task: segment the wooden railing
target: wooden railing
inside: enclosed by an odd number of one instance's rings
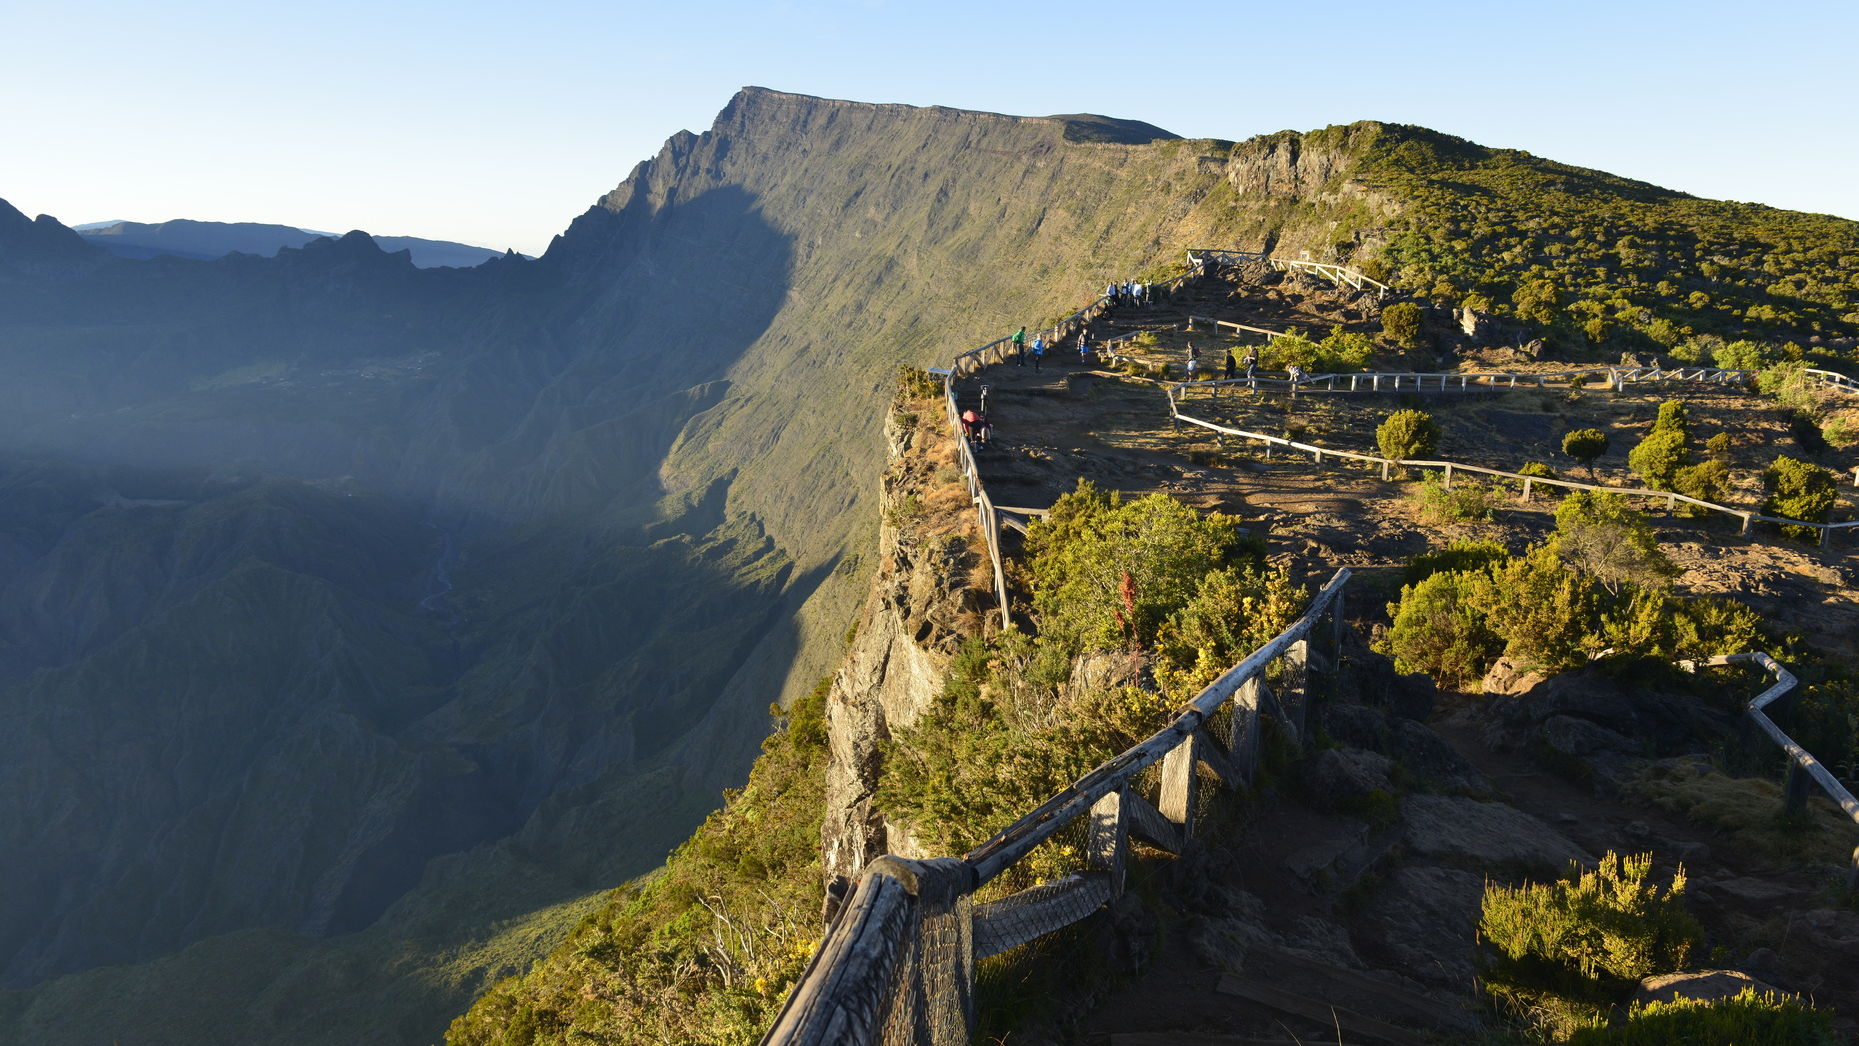
[[[1205,766],[1228,790],[1249,786],[1261,759],[1263,717],[1272,717],[1293,740],[1305,738],[1310,705],[1337,672],[1345,623],[1343,598],[1351,572],[1339,569],[1294,623],[1202,690],[1165,728],[1080,778],[964,856],[922,860],[883,857],[866,866],[851,897],[832,914],[825,939],[763,1042],[765,1046],[967,1045],[974,1032],[974,964],[1085,918],[1123,892],[1132,836],[1157,849],[1179,855],[1196,832],[1197,811],[1208,797],[1201,794],[1200,769]],[[1078,832],[1077,862],[1071,874],[983,903],[975,893],[1063,832]],[[1147,796],[1137,777],[1159,763],[1159,780]]]
[[[1571,490],[1604,492],[1664,501],[1668,510],[1675,510],[1680,503],[1741,519],[1740,536],[1748,536],[1757,522],[1819,530],[1819,546],[1830,547],[1834,532],[1859,529],[1859,521],[1817,522],[1766,515],[1756,511],[1719,504],[1668,491],[1602,485],[1532,476],[1453,461],[1385,458],[1378,455],[1330,448],[1219,424],[1181,412],[1181,402],[1190,390],[1216,390],[1223,387],[1282,387],[1294,391],[1397,391],[1402,380],[1409,381],[1406,391],[1423,391],[1426,379],[1447,379],[1431,386],[1436,390],[1515,387],[1515,380],[1506,385],[1503,379],[1525,379],[1541,385],[1544,379],[1599,373],[1608,374],[1611,387],[1619,388],[1627,381],[1674,380],[1699,381],[1733,380],[1722,376],[1750,375],[1754,372],[1716,369],[1592,368],[1548,374],[1442,374],[1400,373],[1321,375],[1294,381],[1278,377],[1182,382],[1165,386],[1171,419],[1177,427],[1184,423],[1248,441],[1275,447],[1311,454],[1314,463],[1321,464],[1326,457],[1381,465],[1381,478],[1389,480],[1392,468],[1442,469],[1444,485],[1449,489],[1455,472],[1481,474],[1522,483],[1521,496],[1527,502],[1537,484]],[[1474,387],[1457,379],[1493,379]],[[1347,389],[1336,384],[1349,378]]]
[[[930,372],[943,378],[947,417],[954,437],[959,443],[959,461],[979,518],[979,524],[988,550],[1002,628],[1011,624],[1010,594],[1006,584],[999,534],[1003,525],[1024,532],[1026,516],[1043,514],[1043,510],[1017,509],[1004,513],[994,505],[988,495],[972,451],[962,430],[956,384],[959,379],[974,376],[988,367],[1006,362],[1014,351],[1012,335],[958,354],[947,369],[936,368]],[[1096,298],[1080,310],[1026,336],[1029,342],[1034,338],[1046,338],[1049,351],[1060,342],[1075,335],[1114,304],[1108,295]],[[1200,274],[1198,266],[1154,285],[1166,293]],[[1115,358],[1112,352],[1106,358]]]
[[[1810,784],[1816,784],[1859,826],[1859,800],[1821,763],[1783,731],[1767,714],[1767,709],[1796,686],[1799,680],[1765,653],[1757,651],[1710,658],[1702,663],[1708,665],[1753,664],[1768,674],[1775,682],[1745,704],[1745,713],[1771,741],[1787,753],[1789,760],[1784,780],[1784,810],[1792,815],[1804,812]],[[1848,888],[1859,888],[1859,846],[1855,846],[1850,859],[1847,878]],[[1696,662],[1680,662],[1682,668],[1695,671]]]
[[[1192,249],[1188,252],[1191,263],[1241,264],[1247,262],[1261,262],[1280,270],[1306,272],[1322,276],[1337,284],[1346,285],[1354,289],[1374,288],[1378,297],[1389,291],[1390,287],[1359,272],[1340,265],[1299,260],[1282,259],[1261,253],[1218,249]]]

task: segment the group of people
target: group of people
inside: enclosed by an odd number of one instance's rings
[[[1224,353],[1223,379],[1229,381],[1236,380],[1239,366],[1244,366],[1244,379],[1250,382],[1255,378],[1259,361],[1258,349],[1249,346],[1246,355],[1236,362],[1232,349],[1228,348]],[[1200,380],[1201,364],[1201,351],[1191,342],[1187,342],[1187,381]],[[1290,367],[1292,381],[1302,380],[1302,372],[1295,364]]]
[[[1120,283],[1111,283],[1106,286],[1105,296],[1112,305],[1146,305],[1153,304],[1156,290],[1155,286],[1136,281]]]
[[[1015,366],[1023,367],[1027,360],[1029,344],[1026,335],[1026,327],[1021,327],[1010,339]],[[1031,357],[1036,370],[1042,369],[1045,356],[1050,345],[1042,335],[1035,335],[1030,341]],[[1087,330],[1079,330],[1077,348],[1080,363],[1087,363],[1090,357],[1091,347]]]

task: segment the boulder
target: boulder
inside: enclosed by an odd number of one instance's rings
[[[1446,791],[1485,793],[1491,791],[1490,784],[1479,770],[1430,727],[1408,719],[1396,719],[1391,722],[1391,741],[1389,752],[1408,774],[1434,788]]]
[[[1581,757],[1602,753],[1639,754],[1643,749],[1639,743],[1616,732],[1585,719],[1568,716],[1554,716],[1542,722],[1539,735],[1550,748],[1567,755]]]
[[[1592,865],[1595,858],[1547,824],[1508,805],[1453,796],[1411,795],[1404,799],[1401,806],[1405,847],[1410,854],[1442,863],[1479,868],[1524,868],[1555,875],[1565,871],[1570,862]]]
[[[1319,805],[1328,808],[1345,807],[1366,797],[1373,791],[1391,792],[1393,788],[1391,777],[1393,762],[1385,756],[1358,748],[1331,748],[1319,752],[1311,761],[1307,781],[1313,797]]]
[[[1482,692],[1488,695],[1514,696],[1529,692],[1548,678],[1546,674],[1521,665],[1507,657],[1500,657],[1486,673],[1481,684]]]
[[[1475,979],[1476,961],[1473,940],[1484,888],[1483,877],[1472,872],[1436,866],[1402,866],[1389,874],[1367,900],[1353,926],[1358,950],[1419,980],[1461,992]]]
[[[1776,988],[1743,972],[1735,970],[1708,970],[1650,976],[1642,979],[1632,999],[1633,1003],[1669,1002],[1680,998],[1708,1002],[1735,996],[1752,987],[1759,993],[1777,993]]]

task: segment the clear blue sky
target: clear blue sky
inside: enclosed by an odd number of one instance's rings
[[[0,6],[7,56],[0,64],[0,198],[73,224],[104,219],[269,221],[323,229],[452,239],[533,253],[677,129],[703,130],[740,85],[867,101],[941,105],[1029,115],[1084,111],[1146,120],[1187,136],[1233,138],[1368,118],[1412,123],[1694,193],[1859,218],[1859,120],[1850,49],[1859,38],[1859,4],[1849,0],[1525,4],[1433,2],[1013,3],[774,0],[770,2],[334,2],[6,0]]]

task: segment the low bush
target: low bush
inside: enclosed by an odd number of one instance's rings
[[[1419,346],[1422,327],[1422,314],[1418,304],[1411,302],[1395,302],[1383,308],[1380,316],[1384,337],[1404,348],[1415,348]]]
[[[1763,475],[1768,494],[1763,507],[1763,513],[1810,522],[1825,522],[1837,500],[1837,482],[1832,472],[1820,466],[1783,455],[1777,457]],[[1820,532],[1815,528],[1785,525],[1782,530],[1790,536],[1808,540],[1817,538]]]
[[[1596,429],[1588,428],[1571,431],[1563,437],[1562,452],[1588,469],[1591,479],[1593,475],[1593,462],[1606,453],[1609,447],[1609,437],[1604,433]]]
[[[1422,553],[1409,561],[1404,578],[1404,584],[1414,585],[1435,574],[1447,571],[1471,572],[1507,562],[1511,555],[1501,544],[1486,540],[1457,540],[1437,549]]]
[[[1440,433],[1439,427],[1430,414],[1419,410],[1408,409],[1394,412],[1379,425],[1376,432],[1377,444],[1382,457],[1396,460],[1415,459],[1434,451]]]
[[[1664,889],[1651,878],[1652,854],[1624,857],[1609,851],[1592,872],[1573,867],[1566,878],[1548,884],[1527,883],[1514,887],[1488,883],[1481,905],[1480,938],[1489,948],[1483,981],[1487,991],[1507,1010],[1560,1039],[1582,1028],[1598,1028],[1608,1006],[1622,1001],[1642,977],[1679,970],[1703,936],[1700,926],[1684,909],[1682,898],[1686,883],[1682,865]]]
[[[1581,665],[1608,649],[1619,655],[1670,660],[1752,648],[1761,630],[1761,618],[1739,602],[1721,597],[1679,597],[1666,587],[1674,570],[1641,519],[1616,495],[1583,492],[1567,498],[1557,512],[1558,529],[1548,540],[1512,557],[1489,543],[1461,543],[1418,558],[1398,601],[1387,606],[1392,622],[1381,647],[1403,671],[1427,671],[1442,687],[1470,688],[1500,655],[1536,670],[1556,672]]]
[[[1437,476],[1428,472],[1414,496],[1423,517],[1434,522],[1482,522],[1490,519],[1498,498],[1492,486],[1478,480],[1462,476],[1448,489]]]
[[[1673,1044],[1733,1044],[1737,1046],[1832,1046],[1839,1041],[1833,1031],[1831,1014],[1809,1007],[1796,998],[1746,989],[1735,997],[1710,1000],[1681,999],[1632,1005],[1624,1020],[1605,1027],[1581,1029],[1568,1039],[1570,1046],[1669,1046]]]

